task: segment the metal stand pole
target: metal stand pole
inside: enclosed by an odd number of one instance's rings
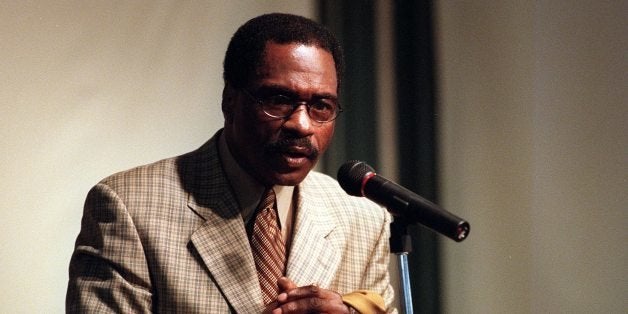
[[[403,297],[403,302],[400,303],[402,307],[401,312],[407,314],[413,314],[413,310],[411,290],[407,257],[412,248],[411,239],[407,231],[407,224],[403,222],[399,222],[396,220],[390,224],[391,231],[390,244],[391,252],[398,256],[399,269],[401,282],[401,290]]]
[[[401,292],[403,296],[403,302],[401,303],[402,309],[402,313],[411,314],[413,313],[412,297],[411,293],[411,289],[408,268],[407,253],[398,253],[397,256],[398,256],[400,276],[401,282]]]

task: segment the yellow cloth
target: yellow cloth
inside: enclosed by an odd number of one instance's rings
[[[385,304],[383,298],[378,294],[374,292],[366,290],[358,290],[342,296],[343,302],[354,309],[359,313],[363,314],[380,313],[385,313]]]

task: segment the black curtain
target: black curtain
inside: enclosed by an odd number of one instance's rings
[[[436,147],[435,141],[436,121],[435,117],[436,107],[434,73],[432,12],[431,1],[421,0],[393,1],[394,17],[392,24],[394,28],[396,96],[397,122],[397,146],[399,183],[427,199],[437,202]],[[376,105],[377,80],[375,68],[375,52],[374,23],[376,14],[374,1],[319,0],[320,21],[328,26],[339,38],[345,51],[346,69],[341,99],[345,111],[338,121],[334,141],[325,157],[323,170],[334,177],[339,166],[348,159],[365,160],[377,170],[377,128]],[[437,235],[421,226],[411,226],[409,231],[412,237],[413,250],[408,257],[413,299],[413,307],[416,313],[441,313],[440,260],[440,250]]]
[[[432,14],[431,1],[409,1],[395,1],[395,30],[396,58],[395,63],[398,115],[399,152],[400,184],[428,199],[437,202],[437,182],[436,172],[437,168],[435,135],[436,125],[435,113],[436,109],[434,73]],[[438,239],[436,234],[420,226],[412,226],[410,230],[413,243],[413,252],[408,256],[411,279],[414,306],[418,313],[441,313],[440,286],[440,249]]]
[[[361,1],[362,5],[352,1],[332,1],[320,1],[320,20],[330,28],[341,42],[345,53],[345,78],[341,88],[340,102],[344,111],[337,121],[334,139],[329,150],[324,159],[325,169],[335,176],[335,171],[348,159],[359,159],[373,165],[377,165],[376,118],[375,104],[376,90],[374,43],[374,14],[372,1]]]

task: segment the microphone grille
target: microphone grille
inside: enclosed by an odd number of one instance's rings
[[[370,172],[374,173],[374,169],[368,165],[364,162],[355,160],[350,160],[352,161],[348,161],[339,168],[337,176],[338,181],[340,185],[349,195],[356,196],[364,196],[361,191],[362,185],[362,181],[365,175]]]

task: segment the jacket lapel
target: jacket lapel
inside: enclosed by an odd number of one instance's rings
[[[187,169],[186,174],[186,189],[188,193],[188,207],[205,220],[204,224],[192,234],[191,241],[217,285],[235,312],[240,313],[248,313],[261,312],[263,305],[261,290],[258,281],[254,263],[243,220],[240,214],[239,207],[222,169],[218,156],[216,140],[219,136],[215,136],[196,152],[184,158],[181,165]]]
[[[307,179],[299,187],[299,192],[293,237],[287,264],[287,277],[291,279],[299,286],[314,284],[324,287],[329,287],[340,262],[341,254],[332,244],[332,232],[335,226],[327,210],[327,205],[323,202],[324,198],[316,195],[316,189],[307,187]]]
[[[192,235],[191,240],[215,281],[236,313],[251,313],[260,312],[263,306],[261,292],[250,248],[242,221],[239,215],[234,219],[225,219],[216,215],[209,216],[207,222]]]

